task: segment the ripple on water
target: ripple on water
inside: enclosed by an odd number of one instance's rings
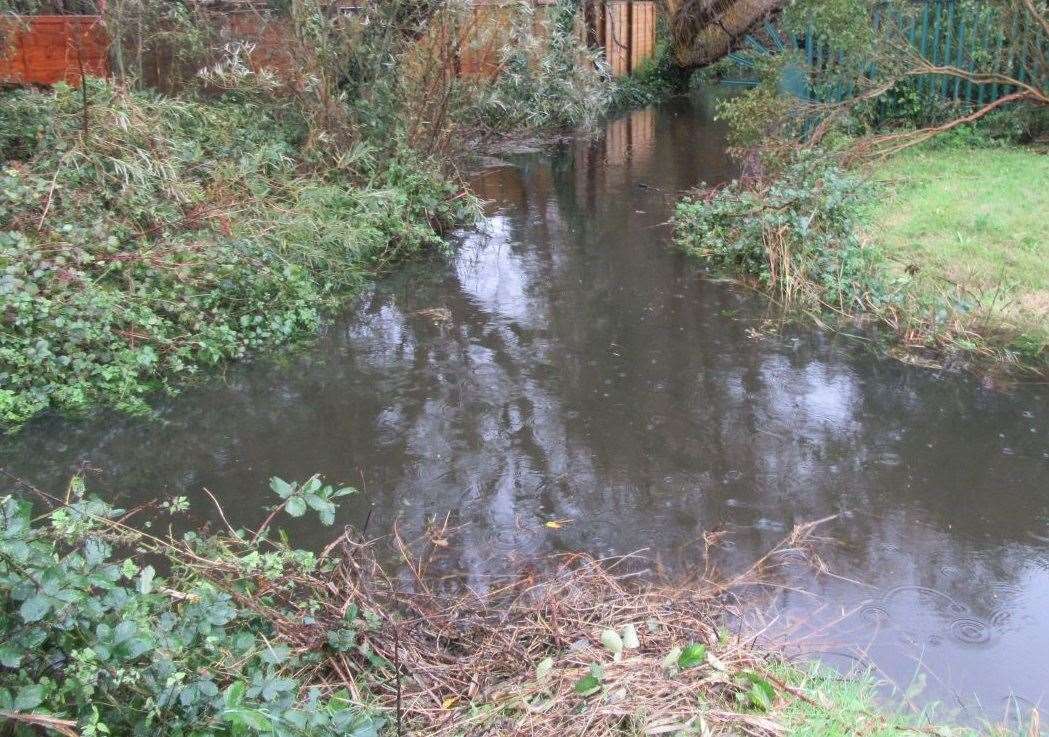
[[[891,618],[888,609],[879,601],[871,600],[863,603],[860,607],[860,615],[865,619],[875,624],[882,624],[886,622]]]
[[[999,609],[990,614],[989,621],[992,627],[999,630],[1008,629],[1013,622],[1014,618],[1013,611],[1006,609]]]
[[[916,585],[904,585],[893,588],[886,593],[883,600],[888,604],[899,597],[911,594],[923,599],[933,600],[945,611],[955,615],[963,615],[970,611],[968,606],[956,600],[948,594],[935,589]]]
[[[959,617],[951,622],[948,627],[948,631],[953,639],[968,644],[980,644],[988,642],[991,638],[991,628],[987,623],[972,617]]]

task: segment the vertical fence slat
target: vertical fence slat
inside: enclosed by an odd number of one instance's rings
[[[963,69],[964,59],[965,37],[965,29],[964,18],[959,15],[957,29],[957,44],[955,66],[959,69]],[[961,77],[956,77],[953,92],[953,99],[957,101],[960,100],[961,81]]]
[[[952,58],[951,53],[952,49],[951,45],[955,35],[955,7],[956,3],[952,0],[948,0],[947,5],[948,10],[944,38],[944,48],[941,63],[942,66],[949,66],[952,62]],[[950,85],[950,79],[945,75],[941,81],[940,90],[940,95],[947,98]]]

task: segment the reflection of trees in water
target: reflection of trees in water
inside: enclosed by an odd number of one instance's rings
[[[696,145],[703,135],[688,118],[636,114],[606,141],[575,143],[553,159],[531,156],[522,170],[506,168],[486,178],[486,192],[501,200],[484,236],[468,236],[451,269],[395,280],[362,299],[351,318],[334,326],[307,353],[231,370],[223,383],[205,384],[161,405],[159,422],[110,416],[97,422],[51,422],[8,443],[12,468],[56,489],[79,460],[89,460],[106,472],[100,487],[140,498],[176,493],[196,496],[203,485],[223,495],[231,514],[247,521],[256,516],[270,474],[299,479],[319,470],[336,480],[365,485],[377,512],[371,531],[384,531],[398,518],[405,534],[418,533],[432,515],[450,511],[461,528],[446,565],[481,573],[511,551],[521,560],[563,547],[622,552],[648,547],[672,558],[707,529],[731,527],[738,561],[756,557],[796,522],[852,509],[831,531],[842,540],[829,553],[833,567],[879,583],[893,577],[973,599],[984,581],[1007,582],[1022,568],[1032,523],[1046,515],[1046,502],[1031,492],[1044,487],[1043,437],[1029,433],[1016,398],[986,395],[968,383],[868,360],[842,358],[832,338],[802,332],[793,343],[749,337],[762,306],[737,292],[699,279],[689,263],[665,253],[663,222],[675,192],[703,172],[729,173],[719,146]],[[365,499],[354,501],[341,520],[363,520]],[[433,306],[450,310],[451,322],[417,314]],[[559,531],[544,527],[545,521],[573,519]],[[1004,431],[1015,455],[1000,454]]]

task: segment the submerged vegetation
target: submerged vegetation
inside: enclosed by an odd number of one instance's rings
[[[550,561],[549,570],[494,582],[488,593],[436,593],[427,581],[426,563],[451,531],[436,527],[415,544],[392,538],[408,576],[391,576],[377,563],[377,549],[347,529],[319,552],[293,549],[275,529],[282,516],[317,512],[325,524],[332,524],[338,499],[355,491],[328,486],[315,476],[300,484],[272,479],[275,504],[258,531],[228,528],[215,535],[155,536],[144,514],[160,529],[187,510],[184,498],[137,510],[118,510],[89,495],[76,478],[62,499],[34,490],[43,513],[22,496],[0,497],[0,712],[17,734],[242,736],[559,734],[796,735],[939,733],[926,715],[886,715],[878,708],[870,678],[843,680],[838,674],[792,666],[744,634],[731,634],[723,625],[737,614],[733,594],[759,583],[772,584],[780,568],[814,553],[813,524],[797,529],[778,547],[730,581],[702,579],[674,585],[637,581],[638,559],[599,562],[574,555]]]

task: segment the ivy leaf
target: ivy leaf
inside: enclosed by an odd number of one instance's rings
[[[705,645],[701,644],[691,644],[684,648],[678,658],[677,663],[678,667],[682,670],[700,665],[706,660],[707,650]]]
[[[26,623],[40,621],[51,609],[51,602],[46,596],[40,595],[36,595],[25,600],[21,606],[19,611],[21,616]]]

